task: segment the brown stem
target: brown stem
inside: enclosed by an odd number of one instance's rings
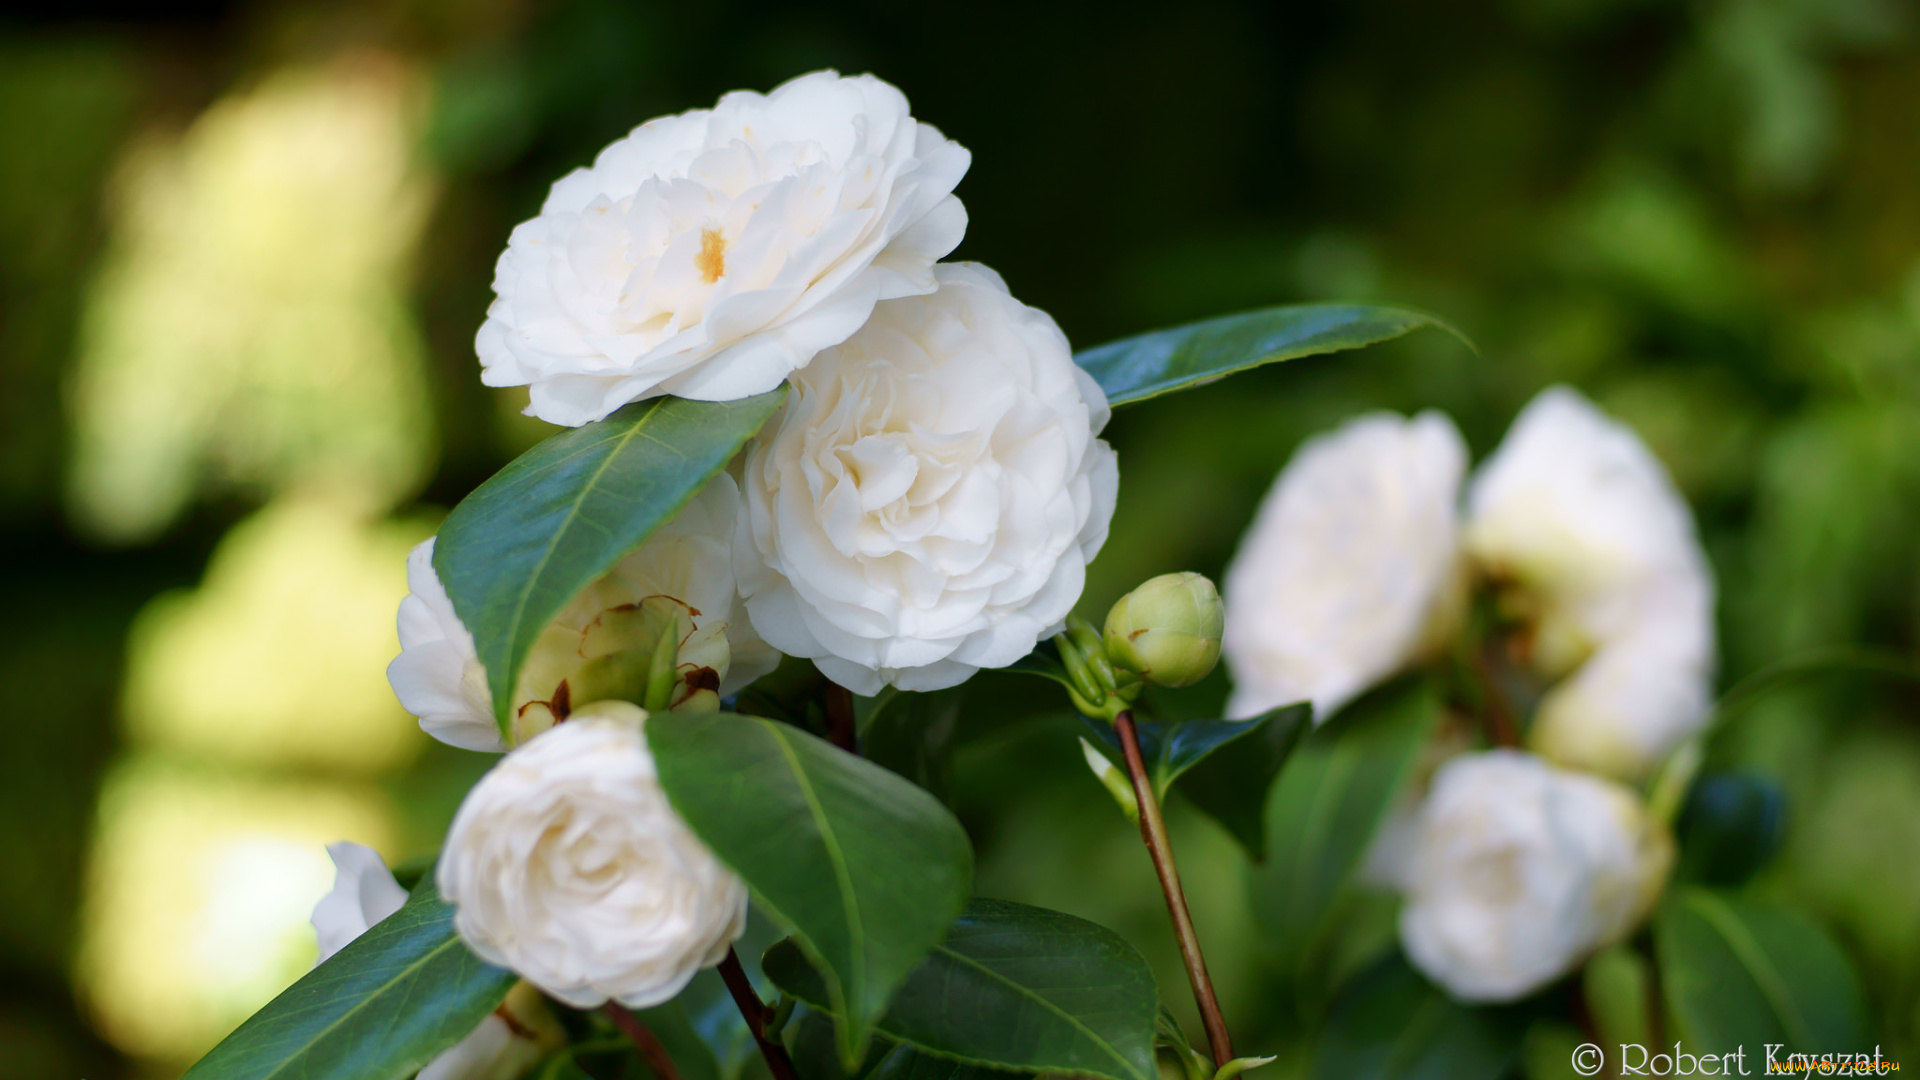
[[[609,1000],[603,1008],[604,1012],[629,1040],[633,1042],[658,1080],[682,1080],[681,1075],[662,1044],[638,1017],[617,1003]]]
[[[771,1011],[758,995],[734,950],[729,948],[727,955],[718,967],[719,973],[742,1014],[753,1037],[775,1080],[798,1080],[794,1067],[784,1047],[766,1037],[765,1026],[771,1016]]]
[[[1476,647],[1471,653],[1470,666],[1478,687],[1489,739],[1494,745],[1502,747],[1516,747],[1520,745],[1520,738],[1512,710],[1496,682],[1483,647]]]
[[[850,753],[858,754],[854,708],[850,691],[836,683],[829,682],[825,694],[825,705],[829,728],[829,739],[836,746]]]
[[[1188,908],[1159,805],[1141,753],[1131,710],[1120,712],[1113,722],[1121,743],[1139,809],[1141,835],[1158,876],[1216,1069],[1235,1059],[1232,1047]]]

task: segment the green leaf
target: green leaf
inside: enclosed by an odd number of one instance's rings
[[[1434,316],[1405,308],[1344,304],[1308,304],[1273,307],[1204,321],[1127,338],[1077,353],[1074,361],[1094,377],[1115,407],[1216,381],[1228,375],[1273,362],[1357,348],[1396,338],[1423,327],[1437,327],[1465,341],[1465,337]]]
[[[700,402],[664,397],[628,405],[602,421],[561,432],[529,450],[467,496],[446,519],[436,544],[433,564],[486,669],[497,717],[504,728],[521,664],[538,635],[577,594],[669,520],[715,475],[782,404],[785,388],[735,402]]]
[[[1785,1043],[1785,1053],[1857,1052],[1866,1041],[1860,987],[1844,954],[1825,932],[1799,912],[1771,903],[1740,898],[1697,887],[1681,887],[1670,892],[1655,919],[1655,945],[1664,996],[1681,1038],[1708,1054],[1766,1043]]]
[[[401,908],[299,980],[235,1030],[187,1073],[185,1080],[397,1080],[411,1075],[443,1050],[467,1036],[504,999],[516,976],[476,959],[454,933],[452,908],[440,902],[430,873]]]
[[[760,907],[791,932],[812,961],[826,973],[830,1009],[846,1021],[839,1027],[840,1055],[849,1065],[861,1059],[872,1027],[896,987],[939,940],[965,903],[972,876],[972,849],[963,827],[934,796],[887,770],[783,723],[717,712],[704,715],[658,714],[645,725],[661,781],[676,810],[702,840],[745,881]]]
[[[867,1075],[867,1080],[1008,1080],[1033,1074],[1015,1073],[967,1064],[926,1053],[905,1045],[895,1045]]]
[[[1251,874],[1255,909],[1282,970],[1297,973],[1324,927],[1341,891],[1350,881],[1380,825],[1412,775],[1422,747],[1438,719],[1440,703],[1430,684],[1416,675],[1391,682],[1356,701],[1306,737],[1281,772],[1267,808],[1268,859]]]
[[[1137,951],[1112,931],[1070,915],[1003,901],[974,899],[941,944],[907,977],[878,1026],[883,1036],[927,1053],[968,1063],[1024,1071],[1055,1071],[1120,1080],[1158,1080],[1153,1051],[1157,995],[1151,971]],[[783,943],[768,951],[762,963],[770,979],[792,996],[829,1009],[822,978],[794,946]]]
[[[1500,1080],[1516,1061],[1527,1026],[1518,1010],[1473,1008],[1457,1003],[1425,980],[1397,953],[1352,981],[1335,1002],[1313,1061],[1312,1080]]]
[[[1249,720],[1138,721],[1135,726],[1144,760],[1158,796],[1163,799],[1175,783],[1188,799],[1228,830],[1257,861],[1264,856],[1264,811],[1270,787],[1311,725],[1311,705],[1304,702],[1277,708]],[[1124,772],[1126,766],[1118,737],[1111,724],[1082,717],[1104,755]]]

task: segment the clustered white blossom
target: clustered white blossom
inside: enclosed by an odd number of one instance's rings
[[[672,997],[699,968],[720,962],[743,929],[745,888],[674,813],[657,783],[638,705],[665,634],[678,651],[668,709],[703,712],[792,654],[854,691],[942,688],[1024,656],[1071,612],[1115,510],[1118,476],[1114,452],[1099,438],[1109,407],[1051,317],[1016,300],[991,269],[941,261],[961,240],[968,219],[953,190],[969,166],[969,152],[911,116],[903,94],[874,76],[804,75],[766,94],[729,93],[715,108],[649,121],[555,184],[539,216],[516,227],[495,272],[495,299],[476,342],[487,385],[529,387],[529,414],[562,426],[593,423],[629,402],[664,395],[730,401],[789,384],[788,401],[735,465],[549,622],[520,667],[504,726],[497,723],[486,669],[433,564],[433,540],[413,551],[390,680],[401,703],[433,737],[469,749],[507,753],[461,806],[438,864],[438,884],[471,948],[567,1004],[648,1006]]]
[[[1650,823],[1632,788],[1707,722],[1714,659],[1713,582],[1685,503],[1658,462],[1637,437],[1570,389],[1555,386],[1534,399],[1461,497],[1467,451],[1453,424],[1440,414],[1365,416],[1307,443],[1277,478],[1225,577],[1225,653],[1235,684],[1230,710],[1238,717],[1308,698],[1321,722],[1359,692],[1451,645],[1463,630],[1470,586],[1489,588],[1501,615],[1513,624],[1512,657],[1548,684],[1526,731],[1526,749],[1463,755],[1440,767],[1422,803],[1410,809],[1372,859],[1403,862],[1380,871],[1407,892],[1400,937],[1414,965],[1464,1000],[1511,1000],[1543,985],[1635,925],[1661,887],[1671,858],[1662,823]]]

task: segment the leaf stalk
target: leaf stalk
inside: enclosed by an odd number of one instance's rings
[[[722,979],[734,1000],[775,1080],[798,1080],[797,1074],[784,1046],[767,1038],[767,1026],[773,1012],[759,996],[743,967],[735,950],[730,947],[725,959],[717,966]]]

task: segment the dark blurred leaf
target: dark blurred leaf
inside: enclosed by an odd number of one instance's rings
[[[1357,348],[1399,337],[1423,327],[1435,327],[1462,336],[1432,315],[1404,308],[1342,304],[1308,304],[1275,307],[1212,319],[1124,339],[1077,353],[1074,361],[1093,376],[1105,392],[1110,405],[1118,406],[1213,382],[1234,373],[1273,362]]]
[[[720,1080],[724,1074],[718,1052],[697,1025],[713,983],[720,981],[716,971],[709,969],[698,972],[693,983],[672,1001],[635,1013],[639,1020],[655,1035],[685,1080]],[[739,1026],[744,1032],[744,1019]],[[737,1006],[732,1013],[739,1016]]]
[[[186,1073],[188,1080],[399,1080],[412,1075],[440,1052],[468,1035],[505,997],[516,977],[473,956],[453,931],[453,908],[440,902],[430,873],[399,910],[366,932],[263,1007]]]
[[[1199,719],[1180,721],[1137,721],[1136,728],[1143,759],[1161,799],[1177,784],[1185,796],[1229,831],[1256,860],[1264,857],[1264,813],[1270,787],[1311,725],[1311,705],[1304,702],[1277,708],[1245,721]],[[1126,767],[1120,741],[1111,724],[1082,718],[1099,748],[1123,773]]]
[[[1039,676],[1050,680],[1068,689],[1072,688],[1071,678],[1059,656],[1058,648],[1051,638],[1037,643],[1033,651],[1002,670]]]
[[[854,1080],[867,1076],[892,1047],[885,1039],[876,1037],[868,1052],[858,1066],[850,1069],[843,1065],[836,1046],[834,1019],[829,1015],[803,1004],[797,1007],[781,1037],[801,1080]]]
[[[1152,1080],[1157,1076],[1152,1049],[1157,1001],[1154,979],[1143,958],[1122,938],[1099,925],[1057,912],[1003,901],[974,899],[943,942],[905,980],[878,1026],[884,1036],[929,1053],[1010,1069],[1065,1072],[1124,1080]],[[825,1008],[825,983],[796,946],[781,944],[768,951],[763,962],[768,975],[788,994]]]
[[[603,421],[559,433],[526,452],[471,493],[452,511],[439,533],[433,563],[487,671],[497,717],[504,723],[522,661],[537,636],[569,601],[678,512],[767,420],[785,399],[785,388],[731,403],[698,402],[666,397],[628,405]]]
[[[1524,1019],[1514,1010],[1474,1008],[1459,1004],[1424,979],[1397,953],[1351,982],[1339,996],[1331,1012],[1313,1062],[1312,1080],[1499,1080],[1517,1059],[1525,1029]]]
[[[1710,1052],[1771,1042],[1786,1044],[1786,1053],[1858,1052],[1866,1037],[1860,987],[1844,953],[1819,926],[1798,912],[1773,903],[1742,898],[1687,885],[1673,890],[1661,905],[1653,927],[1663,995],[1681,1038]]]
[[[1428,682],[1421,677],[1407,677],[1380,687],[1351,704],[1305,738],[1282,771],[1267,808],[1268,858],[1252,875],[1255,910],[1283,971],[1297,971],[1340,893],[1358,867],[1379,826],[1412,775],[1421,750],[1439,715],[1439,699]]]
[[[639,1013],[650,1026],[657,1011],[676,1012],[698,1037],[717,1066],[721,1080],[737,1080],[743,1070],[759,1057],[759,1052],[734,1001],[717,970],[710,968],[698,972],[688,986],[668,1004]],[[759,957],[767,948],[785,936],[756,908],[750,910],[746,932],[734,943],[743,967],[763,997],[772,998],[773,989],[759,969]]]
[[[958,725],[962,687],[928,693],[887,689],[873,699],[855,699],[860,750],[864,757],[908,779],[951,806],[952,800],[951,748]]]
[[[1711,885],[1728,886],[1743,883],[1760,870],[1778,851],[1786,830],[1786,793],[1777,780],[1757,773],[1736,772],[1705,776],[1693,787],[1680,823],[1681,877]]]
[[[1238,840],[1254,861],[1266,858],[1266,807],[1273,784],[1311,726],[1311,704],[1302,703],[1273,710],[1247,723],[1257,726],[1244,735],[1220,744],[1227,751],[1196,760],[1178,780],[1178,790],[1198,808],[1216,820]]]
[[[840,1031],[842,1059],[858,1062],[876,1021],[896,987],[940,939],[965,902],[972,876],[972,849],[963,827],[932,795],[897,775],[783,723],[717,712],[713,715],[656,714],[645,728],[662,783],[678,813],[711,849],[744,879],[759,906],[790,931],[826,976],[828,1006],[846,1020]]]

